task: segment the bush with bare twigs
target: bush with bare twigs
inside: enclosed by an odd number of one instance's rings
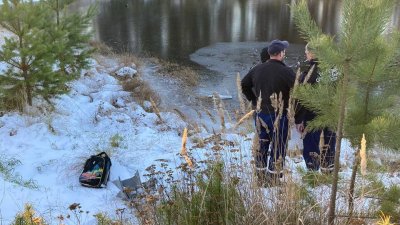
[[[124,91],[127,91],[131,93],[136,102],[142,105],[145,101],[150,102],[150,98],[157,105],[159,105],[161,101],[161,100],[158,94],[153,90],[151,88],[148,83],[143,80],[139,77],[138,78],[137,76],[133,78],[125,81],[123,81],[122,86]]]
[[[199,74],[192,68],[172,62],[167,61],[159,59],[153,59],[156,64],[160,65],[158,72],[164,75],[167,75],[177,79],[185,83],[186,85],[193,86],[197,85],[199,81]]]

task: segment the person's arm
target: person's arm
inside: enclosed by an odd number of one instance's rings
[[[241,83],[242,93],[246,96],[247,100],[251,101],[254,104],[257,100],[257,98],[254,93],[252,89],[253,87],[252,75],[251,71],[242,79]]]

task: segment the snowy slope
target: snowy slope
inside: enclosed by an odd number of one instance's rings
[[[123,208],[123,202],[115,197],[119,190],[110,182],[106,189],[91,189],[80,186],[78,179],[84,162],[90,155],[103,151],[108,152],[112,160],[112,166],[110,180],[130,178],[138,170],[142,175],[145,168],[153,163],[157,159],[173,159],[180,148],[181,140],[179,134],[183,129],[185,125],[176,115],[169,113],[162,113],[163,118],[168,122],[161,124],[156,124],[157,118],[155,114],[145,112],[140,106],[133,102],[129,94],[123,91],[117,80],[105,72],[105,68],[93,61],[91,70],[83,72],[80,79],[71,83],[71,92],[53,100],[55,110],[51,112],[46,104],[36,101],[33,107],[26,114],[14,113],[8,113],[0,118],[0,154],[5,168],[12,169],[10,177],[0,176],[0,220],[7,224],[14,216],[18,212],[22,210],[26,202],[32,203],[39,213],[43,213],[45,217],[54,217],[66,213],[68,206],[73,203],[80,203],[83,210],[92,212],[108,210],[114,214],[115,208]],[[123,107],[111,105],[117,98]],[[118,147],[112,147],[111,142],[113,138],[118,142]],[[24,181],[28,184],[21,185]]]

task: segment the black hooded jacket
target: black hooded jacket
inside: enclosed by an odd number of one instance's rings
[[[314,68],[311,74],[309,80],[308,78],[307,83],[312,84],[312,85],[318,83],[318,80],[320,76],[319,71],[318,65],[318,61],[315,59],[313,59],[309,61],[309,65],[307,69],[303,72],[302,73],[300,79],[300,83],[303,83],[307,75],[313,66],[314,66]],[[302,123],[304,121],[309,121],[313,120],[316,116],[316,113],[306,108],[299,103],[298,103],[296,109],[295,119],[295,123],[298,124]]]
[[[261,105],[261,112],[267,114],[271,114],[275,112],[275,110],[271,104],[270,96],[274,93],[278,94],[282,92],[284,104],[284,109],[287,109],[289,99],[290,91],[294,84],[295,78],[295,74],[292,69],[288,67],[282,62],[278,60],[273,59],[269,59],[267,62],[257,65],[250,70],[241,81],[242,92],[250,102],[251,100],[254,106],[257,101],[260,91],[262,100]]]

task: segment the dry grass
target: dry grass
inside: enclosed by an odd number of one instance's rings
[[[361,142],[360,158],[361,158],[360,166],[361,172],[362,175],[365,176],[367,172],[367,160],[366,145],[366,141],[364,133]]]
[[[5,111],[10,111],[17,110],[21,112],[26,108],[27,102],[27,98],[25,88],[23,85],[16,85],[14,88],[6,90],[2,90],[6,93],[1,93],[0,96],[0,110]]]
[[[94,48],[95,48],[96,52],[97,53],[92,56],[100,63],[98,64],[106,64],[101,62],[105,60],[99,57],[99,55],[104,57],[106,58],[110,58],[116,60],[121,66],[134,67],[139,67],[143,64],[143,60],[129,52],[116,53],[113,49],[105,44],[106,43],[95,41],[91,41],[89,44]]]
[[[245,114],[247,110],[246,109],[246,105],[243,97],[241,83],[240,73],[237,73],[236,82],[237,87],[238,91],[238,98],[240,105],[240,109],[242,114]]]
[[[157,116],[158,117],[158,121],[159,123],[163,123],[164,122],[161,116],[161,114],[159,110],[155,101],[150,97],[150,100],[153,111]]]
[[[225,108],[221,98],[220,97],[218,93],[214,92],[213,95],[213,99],[214,107],[216,110],[220,119],[221,131],[223,133],[224,133],[226,129],[225,118]]]
[[[10,111],[17,110],[21,112],[25,109],[24,108],[25,104],[24,99],[20,98],[17,96],[14,96],[10,97],[4,97],[0,99],[0,103],[1,107],[0,110],[5,111]]]
[[[101,55],[108,56],[113,56],[115,54],[111,47],[107,46],[105,43],[93,40],[89,42],[89,45],[94,48],[97,53]]]
[[[122,65],[127,66],[132,66],[133,62],[137,67],[139,67],[143,65],[143,60],[138,57],[128,52],[126,52],[117,55],[118,60]]]
[[[241,146],[233,142],[224,139],[223,133],[216,133],[208,138],[194,141],[202,147],[210,150],[209,156],[207,160],[196,162],[198,166],[189,168],[190,163],[185,161],[189,151],[186,147],[186,134],[182,140],[181,152],[184,161],[180,167],[182,177],[171,183],[160,181],[163,185],[168,184],[167,188],[163,187],[161,193],[147,194],[158,200],[157,204],[151,203],[153,210],[142,210],[138,212],[142,218],[154,218],[155,224],[181,224],[186,220],[185,224],[240,224],[249,225],[270,224],[274,225],[287,224],[326,224],[326,204],[318,202],[307,190],[305,186],[292,178],[290,174],[286,172],[284,181],[278,186],[265,189],[259,187],[253,176],[255,169],[252,161],[243,161]],[[211,174],[205,171],[204,168],[212,168],[219,164],[223,165],[223,169]],[[258,149],[258,135],[254,135],[252,150]],[[148,203],[144,202],[145,206],[141,205],[140,208],[151,208]],[[159,175],[165,172],[159,171],[153,171],[153,175]],[[217,113],[221,106],[216,102]],[[224,207],[213,207],[218,205],[224,203]],[[203,180],[205,172],[207,174],[205,180]],[[210,119],[216,116],[209,115]],[[164,213],[161,217],[160,210]],[[199,180],[198,176],[203,177]],[[236,204],[231,205],[232,201]]]
[[[153,58],[154,63],[160,65],[160,70],[159,68],[158,72],[164,75],[170,76],[177,79],[181,81],[189,86],[195,86],[198,84],[199,80],[199,76],[198,72],[187,66],[182,65],[172,62],[166,61],[161,59],[157,59]]]
[[[246,120],[254,115],[255,111],[256,110],[252,110],[249,112],[241,118],[239,120],[235,125],[235,127],[234,125],[235,129]]]
[[[188,170],[188,162],[180,166],[182,177],[172,184],[165,181],[159,182],[172,186],[162,188],[161,192],[150,194],[146,196],[153,195],[152,199],[157,199],[158,204],[150,203],[142,201],[141,209],[147,208],[156,207],[151,210],[142,210],[138,212],[142,218],[155,218],[154,224],[233,224],[256,225],[307,224],[325,224],[325,208],[321,207],[302,185],[291,178],[290,174],[287,174],[284,184],[266,189],[258,187],[253,177],[254,165],[240,160],[242,151],[236,148],[235,144],[223,139],[223,135],[217,134],[203,140],[202,144],[211,149],[218,145],[218,150],[214,150],[218,156],[211,156],[206,160],[198,162],[199,166]],[[151,172],[164,178],[162,170]],[[181,148],[182,156],[188,155],[186,147]],[[224,162],[217,160],[223,158]]]
[[[187,117],[183,112],[176,108],[173,109],[175,113],[179,116],[181,120],[187,123],[189,122]]]
[[[146,101],[150,102],[151,98],[155,104],[159,105],[161,101],[160,97],[156,92],[151,89],[148,83],[142,80],[139,76],[135,76],[134,78],[123,81],[122,84],[123,90],[126,91],[130,92],[136,102],[142,105]]]

